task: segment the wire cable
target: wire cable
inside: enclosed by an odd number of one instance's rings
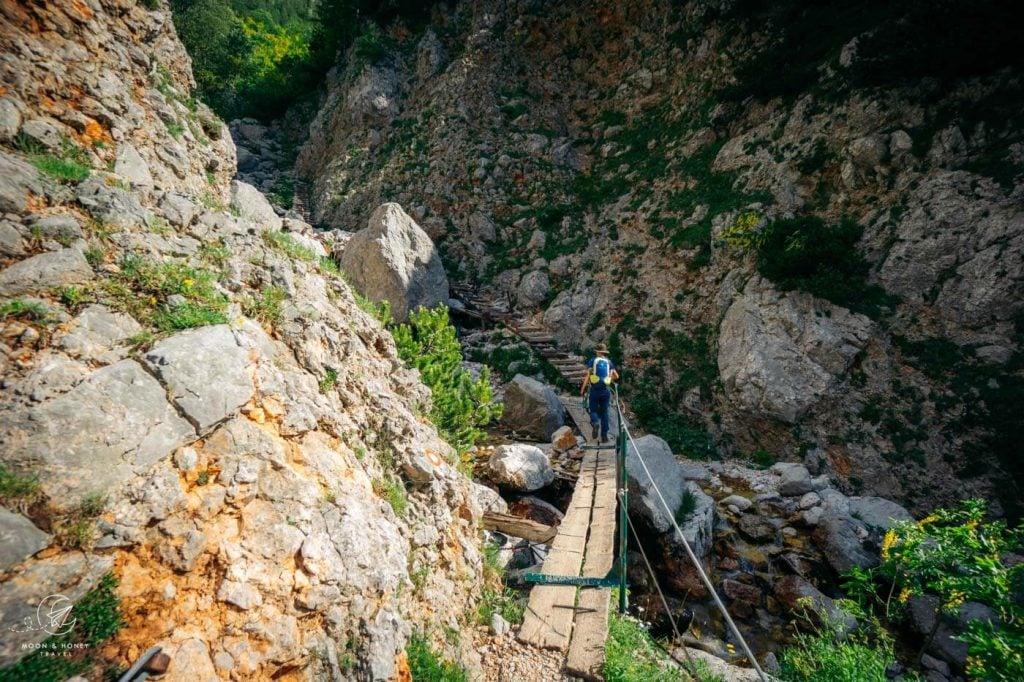
[[[615,386],[615,398],[620,427],[625,433],[630,443],[661,504],[667,512],[668,517],[688,556],[705,586],[709,591],[717,607],[721,612],[730,629],[740,644],[746,656],[754,669],[758,674],[762,682],[769,682],[769,679],[760,666],[739,630],[685,537],[675,519],[675,515],[669,507],[646,464],[629,429],[628,424],[622,413],[617,388]]]

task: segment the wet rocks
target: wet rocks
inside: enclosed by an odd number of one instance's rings
[[[759,543],[765,543],[775,540],[778,530],[772,523],[765,518],[756,514],[744,514],[740,517],[737,527],[740,533],[752,541]]]
[[[520,434],[527,435],[542,441],[550,441],[555,433],[565,424],[564,410],[557,396],[550,387],[532,378],[518,374],[504,387],[504,406],[501,421],[504,425]]]
[[[491,456],[488,463],[490,473],[495,482],[507,488],[524,492],[535,491],[551,483],[554,479],[554,473],[546,454],[537,447],[524,444],[500,445]]]
[[[438,253],[430,238],[397,203],[386,203],[377,208],[369,220],[367,228],[356,233],[347,243],[341,257],[341,267],[351,279],[353,286],[365,296],[375,302],[389,301],[394,319],[400,322],[406,320],[410,312],[420,307],[432,308],[448,301],[448,282]]]

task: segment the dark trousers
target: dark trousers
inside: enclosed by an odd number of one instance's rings
[[[596,389],[592,387],[589,393],[589,402],[590,418],[592,426],[600,421],[602,440],[607,440],[609,428],[609,417],[608,413],[611,394],[609,390]]]

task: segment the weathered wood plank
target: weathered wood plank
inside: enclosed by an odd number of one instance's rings
[[[549,544],[556,535],[558,527],[547,525],[530,520],[495,512],[484,512],[482,524],[485,529],[498,531],[516,537],[543,544]]]
[[[581,588],[571,643],[567,655],[566,668],[568,673],[590,680],[603,680],[601,671],[604,661],[604,651],[607,634],[610,599],[610,590],[595,588]]]
[[[595,488],[595,477],[597,458],[594,453],[587,453],[581,463],[580,476],[569,508],[560,526],[542,570],[545,574],[579,576],[582,564]],[[524,618],[518,637],[521,641],[541,647],[565,650],[568,646],[576,603],[576,586],[537,585],[532,590]]]

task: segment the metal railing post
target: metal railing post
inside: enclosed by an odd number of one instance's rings
[[[626,614],[628,603],[627,593],[628,547],[628,535],[627,531],[628,517],[628,481],[626,468],[627,442],[616,390],[616,405],[618,425],[617,447],[616,447],[618,499],[619,505],[619,555],[618,560],[619,584],[619,614]]]

